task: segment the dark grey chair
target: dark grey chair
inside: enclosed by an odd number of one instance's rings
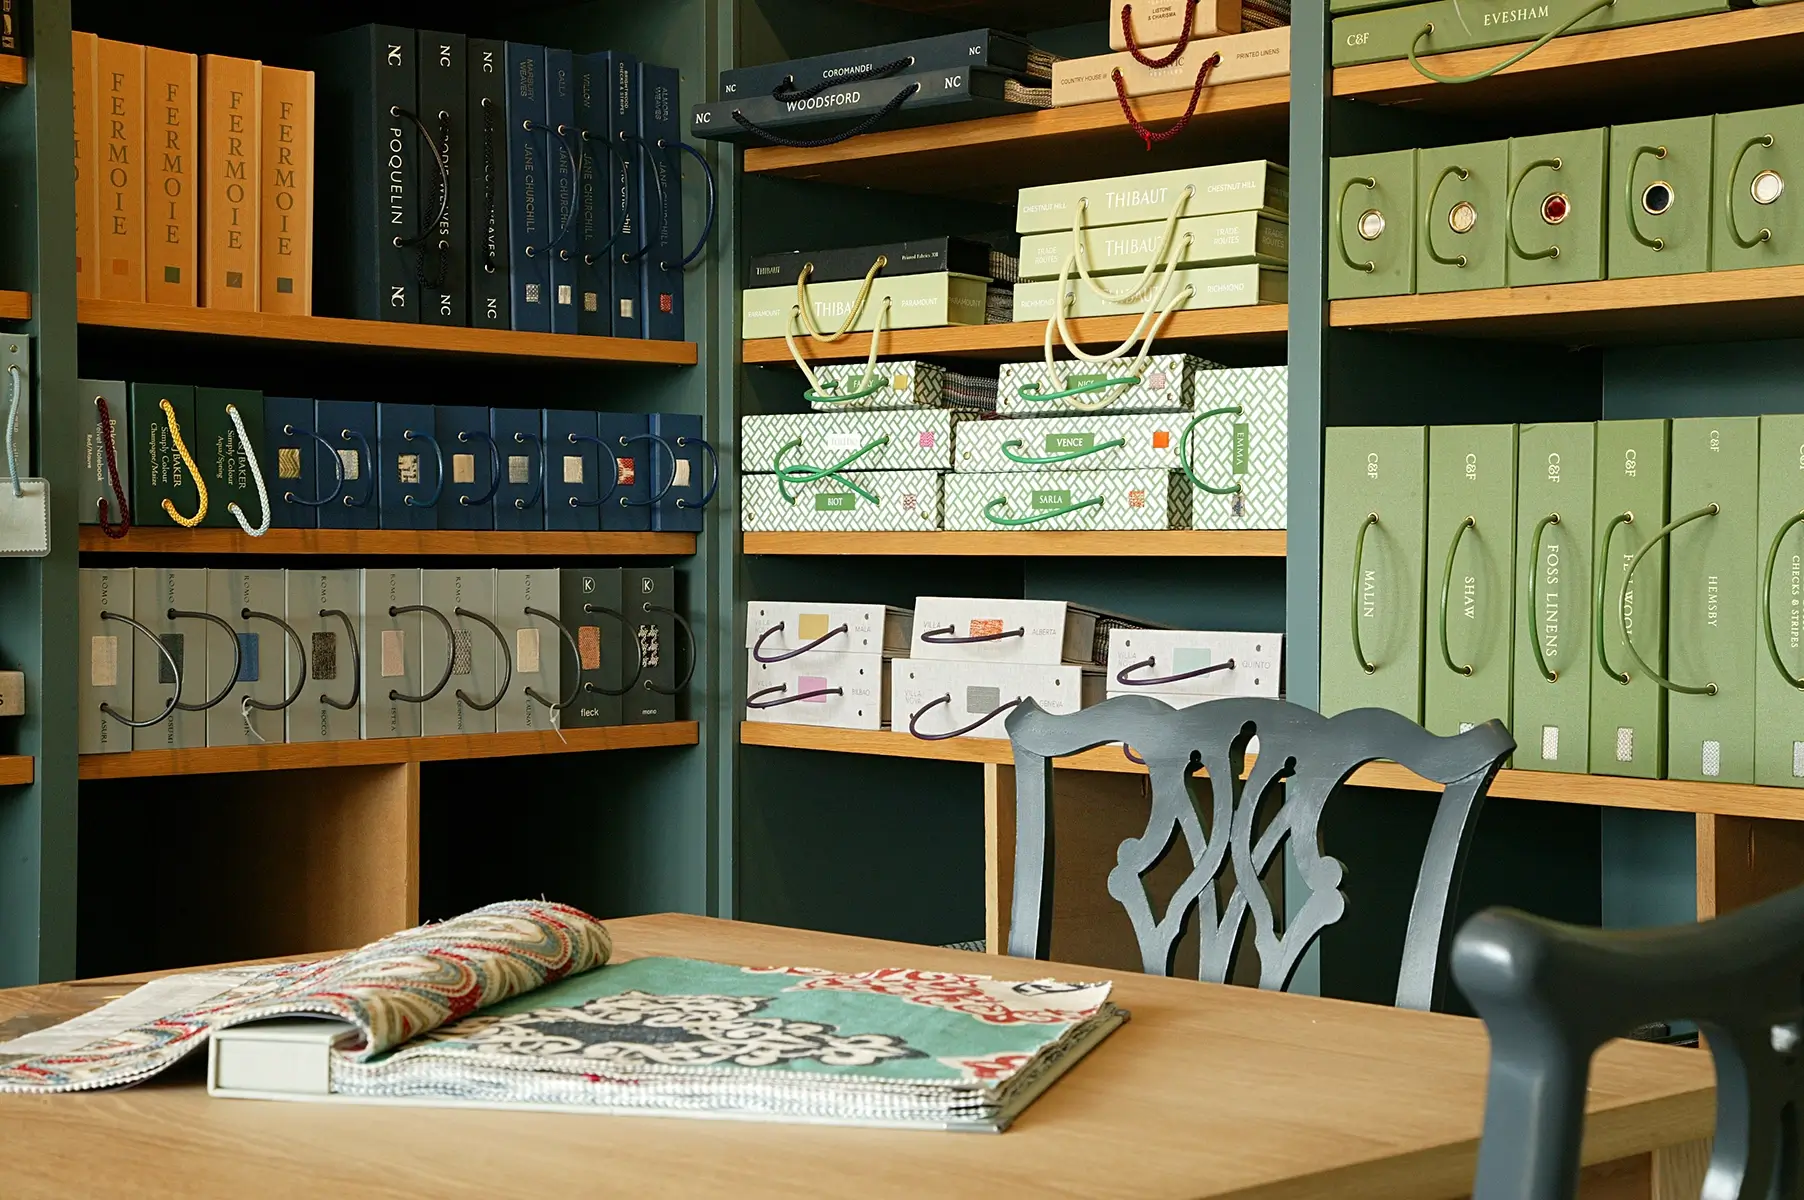
[[[1017,767],[1016,856],[1008,952],[1018,957],[1049,957],[1055,838],[1050,760],[1113,743],[1132,748],[1150,769],[1152,802],[1145,834],[1122,841],[1107,889],[1129,914],[1147,973],[1170,974],[1179,939],[1193,920],[1199,925],[1199,978],[1220,983],[1231,977],[1244,923],[1251,917],[1261,988],[1287,989],[1306,949],[1344,913],[1343,864],[1320,853],[1318,827],[1330,795],[1362,764],[1390,759],[1444,787],[1415,889],[1396,995],[1397,1006],[1427,1010],[1435,1005],[1449,917],[1485,790],[1515,743],[1501,722],[1491,721],[1453,737],[1436,737],[1401,715],[1371,708],[1327,716],[1276,699],[1226,698],[1179,710],[1146,695],[1115,698],[1073,714],[1054,715],[1025,700],[1006,721]],[[1288,922],[1276,918],[1260,881],[1285,842],[1308,894]],[[1193,866],[1162,915],[1154,914],[1143,877],[1170,853],[1181,836]],[[1202,768],[1211,782],[1212,810],[1206,823],[1187,781]],[[1284,788],[1283,804],[1262,828],[1256,828],[1263,797],[1274,787]],[[1261,751],[1244,781],[1246,747],[1256,733]],[[1234,886],[1225,900],[1218,895],[1225,865],[1232,862]]]
[[[1506,909],[1488,910],[1472,918],[1458,933],[1451,955],[1452,975],[1487,1024],[1492,1045],[1483,1134],[1473,1200],[1569,1200],[1576,1195],[1590,1058],[1602,1043],[1650,1022],[1687,1019],[1697,1022],[1715,1062],[1717,1093],[1715,1142],[1703,1192],[1707,1200],[1793,1200],[1804,1195],[1800,1118],[1804,1113],[1800,1052],[1804,1050],[1804,888],[1713,920],[1668,929],[1615,932],[1569,926]]]

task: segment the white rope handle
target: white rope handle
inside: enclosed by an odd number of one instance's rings
[[[246,534],[252,537],[261,537],[269,530],[271,517],[269,500],[265,483],[258,460],[242,418],[234,405],[228,404],[225,411],[235,428],[258,494],[262,515],[261,524],[253,528],[247,520],[241,507],[234,501],[228,503],[228,510]]]
[[[798,319],[803,310],[800,305],[794,305],[791,312],[789,326],[785,332],[785,341],[792,358],[805,375],[811,389],[818,395],[825,395],[828,388],[814,372],[800,350],[795,338]],[[863,378],[855,391],[862,391],[870,387],[876,378],[876,368],[881,333],[890,310],[890,297],[885,296],[874,323]]]
[[[797,307],[801,309],[802,324],[811,339],[826,344],[833,344],[848,336],[855,326],[870,295],[876,276],[888,263],[887,257],[879,255],[866,273],[862,286],[853,303],[852,309],[840,329],[831,334],[823,333],[815,323],[812,312],[812,305],[807,293],[807,286],[813,270],[813,263],[805,264],[797,279]]]
[[[1171,258],[1176,245],[1176,230],[1194,190],[1194,186],[1185,186],[1168,216],[1158,248],[1148,261],[1130,290],[1122,293],[1112,292],[1093,278],[1089,272],[1086,228],[1087,198],[1080,197],[1073,223],[1073,251],[1079,275],[1092,292],[1111,303],[1125,305],[1139,301],[1153,282],[1155,272]],[[1187,236],[1185,243],[1186,252],[1190,243]]]
[[[1160,285],[1128,338],[1116,347],[1101,355],[1089,354],[1077,345],[1068,328],[1066,310],[1075,299],[1075,288],[1065,291],[1075,259],[1073,254],[1062,269],[1054,315],[1048,319],[1043,346],[1048,375],[1052,377],[1057,369],[1053,347],[1053,332],[1056,328],[1066,349],[1077,359],[1094,364],[1117,362],[1139,342],[1139,353],[1121,374],[1132,377],[1132,381],[1095,394],[1092,398],[1067,397],[1065,403],[1078,411],[1093,412],[1103,410],[1117,402],[1137,382],[1152,354],[1155,339],[1169,319],[1195,292],[1189,285],[1172,293],[1179,256],[1169,259]],[[1190,238],[1186,235],[1186,249]]]
[[[6,452],[7,468],[12,481],[13,494],[16,499],[25,496],[16,459],[16,435],[18,412],[23,392],[21,371],[17,364],[8,365],[9,379],[11,384],[6,427]]]

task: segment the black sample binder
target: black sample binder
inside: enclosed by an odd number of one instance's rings
[[[466,108],[469,152],[466,156],[467,175],[470,324],[478,328],[507,329],[511,326],[508,159],[506,108],[508,92],[505,42],[471,38],[467,44]]]
[[[989,28],[723,71],[720,76],[720,99],[730,101],[770,96],[778,86],[788,82],[798,91],[854,76],[862,77],[889,64],[904,63],[899,71],[911,73],[968,69],[1031,78],[1030,61],[1035,52],[1028,42],[1013,35]]]
[[[427,241],[418,247],[422,323],[462,327],[469,323],[467,272],[467,239],[469,235],[468,189],[467,44],[465,35],[421,30],[418,34],[418,111],[425,122],[440,160],[439,169],[427,170],[421,195],[423,221],[440,215]]]
[[[754,257],[750,263],[748,287],[794,286],[806,266],[813,265],[808,275],[811,283],[863,279],[880,257],[885,260],[877,275],[886,279],[904,275],[953,272],[990,278],[992,248],[986,243],[954,237],[943,237],[844,249],[791,251]]]
[[[1042,110],[1044,105],[1007,97],[1019,85],[1003,76],[960,68],[862,82],[797,101],[780,101],[768,96],[749,96],[694,107],[690,125],[694,137],[759,145],[786,138],[813,139],[847,134],[870,122],[869,128],[878,130]],[[768,130],[777,137],[765,137],[759,130]]]

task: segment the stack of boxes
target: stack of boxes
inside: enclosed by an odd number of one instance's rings
[[[1804,263],[1804,197],[1785,185],[1800,172],[1790,161],[1804,127],[1804,104],[1788,107],[1333,159],[1330,166],[1329,293],[1336,299],[1630,278]]]
[[[672,609],[672,569],[260,569],[129,567],[80,571],[79,753],[93,753],[523,731],[673,721],[682,679],[677,670],[682,627]]]
[[[747,721],[879,731],[888,725],[892,659],[907,659],[915,615],[910,610],[878,605],[753,602],[747,605]]]
[[[1332,65],[1338,67],[1403,59],[1413,54],[1421,58],[1481,47],[1533,42],[1567,32],[1574,34],[1726,11],[1737,6],[1729,0],[1638,0],[1633,4],[1548,4],[1472,6],[1457,0],[1330,0]]]
[[[1283,634],[1111,628],[1107,664],[1107,696],[1150,695],[1178,709],[1229,696],[1277,698],[1282,695]]]
[[[1117,101],[1120,93],[1132,98],[1192,90],[1210,58],[1217,59],[1205,77],[1211,87],[1290,74],[1289,0],[1141,0],[1113,0],[1108,24],[1111,48],[1118,53],[1059,61],[1053,66],[1052,99],[1054,107]],[[1150,66],[1130,51],[1130,46],[1147,56],[1170,61],[1161,66]],[[1173,50],[1182,40],[1185,48],[1174,56]]]

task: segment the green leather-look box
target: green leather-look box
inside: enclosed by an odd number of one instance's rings
[[[1715,116],[1711,270],[1804,264],[1804,104],[1726,114]]]
[[[1675,528],[1668,544],[1668,679],[1675,685],[1668,699],[1667,749],[1669,778],[1751,784],[1754,771],[1755,663],[1760,562],[1756,562],[1758,526],[1759,417],[1674,419],[1672,430],[1671,522],[1714,507],[1715,512]]]
[[[1623,644],[1621,613],[1626,598],[1630,628],[1650,665],[1663,671],[1665,660],[1666,545],[1656,542],[1637,567],[1625,599],[1623,592],[1624,573],[1633,558],[1664,525],[1667,512],[1670,423],[1663,419],[1598,422],[1596,429],[1596,448],[1594,561],[1599,584],[1593,600],[1601,605],[1602,655],[1593,659],[1590,773],[1652,779],[1665,777],[1666,692],[1630,660]]]
[[[1416,252],[1416,291],[1424,294],[1506,286],[1505,217],[1508,188],[1508,143],[1502,140],[1467,145],[1419,150],[1417,164],[1419,236]]]
[[[1804,787],[1804,691],[1793,682],[1804,678],[1804,522],[1792,521],[1804,508],[1804,415],[1761,416],[1759,492],[1760,524],[1756,546],[1762,566],[1772,572],[1764,583],[1754,632],[1757,721],[1755,737],[1755,783],[1773,786]]]
[[[1333,65],[1337,67],[1405,58],[1414,45],[1418,56],[1531,41],[1569,26],[1574,33],[1641,24],[1729,10],[1730,0],[1617,0],[1575,21],[1596,4],[1596,0],[1546,0],[1531,4],[1521,0],[1433,0],[1429,3],[1380,8],[1338,17],[1333,21]]]
[[[1440,735],[1452,735],[1494,718],[1511,725],[1511,653],[1513,648],[1517,433],[1515,425],[1433,426],[1429,432],[1426,620],[1424,662],[1424,708],[1426,728]]]
[[[1411,294],[1415,287],[1416,168],[1418,151],[1410,150],[1333,159],[1330,164],[1330,196],[1333,201],[1328,232],[1329,296],[1333,299]]]
[[[1612,127],[1610,132],[1608,274],[1611,279],[1700,272],[1709,270],[1713,118],[1695,118]]]
[[[1422,427],[1340,427],[1326,429],[1322,573],[1321,711],[1328,715],[1363,707],[1386,708],[1420,722],[1422,718],[1423,618],[1427,451],[1427,431]]]
[[[1514,139],[1509,144],[1510,201],[1506,275],[1509,286],[1589,281],[1604,278],[1605,183],[1608,154],[1608,129],[1598,129]]]
[[[1518,744],[1513,765],[1528,770],[1586,773],[1589,759],[1589,717],[1593,628],[1593,497],[1596,427],[1591,421],[1524,425],[1519,430],[1517,482],[1517,605],[1512,702],[1513,728]]]

